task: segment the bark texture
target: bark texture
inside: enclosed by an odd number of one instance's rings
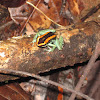
[[[14,38],[9,39],[5,41],[1,41],[0,44],[0,68],[11,69],[33,73],[38,74],[42,72],[45,72],[50,70],[68,66],[69,65],[71,66],[77,63],[81,63],[86,61],[89,60],[95,48],[97,40],[98,41],[100,41],[100,27],[97,23],[92,21],[93,22],[90,22],[82,23],[78,25],[77,24],[75,28],[69,31],[67,30],[61,30],[60,32],[64,39],[64,45],[63,50],[60,51],[57,49],[52,52],[48,53],[45,51],[43,50],[46,48],[40,48],[35,45],[32,44],[33,36],[28,37],[26,36],[22,36]],[[6,76],[4,78],[4,76],[0,78],[0,81],[8,80],[9,77],[9,79],[13,79],[13,78]]]

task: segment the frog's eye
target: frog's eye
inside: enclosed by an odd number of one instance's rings
[[[42,35],[37,37],[37,46],[41,47],[45,45],[51,40],[55,38],[57,36],[52,32],[48,32]]]

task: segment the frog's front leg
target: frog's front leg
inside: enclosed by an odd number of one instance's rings
[[[64,42],[63,41],[63,37],[61,35],[59,39],[56,37],[56,40],[52,40],[51,42],[47,44],[48,49],[44,49],[49,52],[53,52],[57,46],[58,50],[62,50]]]
[[[56,47],[60,50],[62,50],[63,46],[64,43],[63,38],[61,35],[59,39],[57,37],[55,43]]]
[[[47,49],[44,50],[47,51],[49,54],[49,52],[53,52],[55,50],[56,46],[55,44],[50,43],[48,44],[47,45]]]

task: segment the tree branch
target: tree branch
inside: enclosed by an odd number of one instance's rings
[[[100,40],[100,26],[95,22],[85,22],[87,23],[82,23],[79,25],[78,25],[73,29],[69,31],[67,30],[59,29],[59,31],[57,30],[56,34],[61,33],[62,33],[61,35],[64,39],[64,45],[63,50],[59,51],[60,50],[56,49],[52,52],[49,53],[44,50],[46,48],[38,48],[35,43],[33,47],[33,45],[32,41],[34,36],[29,36],[31,37],[26,36],[22,36],[16,37],[11,38],[5,41],[1,41],[0,44],[0,68],[10,69],[23,71],[36,74],[48,71],[59,68],[69,66],[67,65],[73,66],[74,64],[83,62],[89,60],[94,51],[96,42]],[[10,78],[7,76],[2,76],[2,77],[0,80],[0,81],[4,81],[9,79],[13,79],[12,77]]]
[[[97,58],[99,57],[100,53],[100,42],[98,42],[95,49],[94,53],[88,63],[86,68],[85,69],[83,74],[80,79],[75,88],[75,91],[80,91],[80,89],[82,85],[83,84],[86,77],[89,73],[93,66]],[[74,100],[74,99],[76,95],[74,92],[69,99],[70,100]]]
[[[79,95],[83,97],[88,100],[94,100],[92,98],[88,97],[88,96],[83,94],[79,92],[76,92],[76,91],[66,87],[65,86],[58,83],[54,82],[50,80],[44,79],[46,78],[41,77],[38,75],[27,73],[29,72],[17,71],[9,69],[4,69],[0,68],[0,72],[6,73],[9,74],[17,75],[22,76],[26,76],[24,77],[29,76],[30,76],[40,80],[47,83],[57,86],[58,86],[69,92],[71,92]]]

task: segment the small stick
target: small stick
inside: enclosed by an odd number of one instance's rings
[[[82,23],[83,22],[89,17],[95,13],[100,9],[100,2],[97,6],[92,8],[87,14],[88,15],[86,15],[82,18],[81,19]]]
[[[24,28],[29,21],[35,10],[36,9],[34,9],[27,19],[21,30],[18,32],[21,34],[23,32]],[[39,0],[36,6],[38,6],[38,4],[39,4],[41,0]]]
[[[11,74],[15,75],[24,76],[22,77],[30,76],[42,81],[53,85],[58,87],[58,86],[66,90],[67,91],[74,93],[83,97],[88,100],[93,100],[93,99],[86,95],[82,93],[76,91],[64,86],[65,85],[62,85],[56,82],[54,82],[50,80],[44,79],[46,78],[41,77],[38,75],[33,74],[26,72],[21,71],[17,71],[10,69],[8,69],[0,68],[0,72],[3,73]]]
[[[61,27],[64,27],[65,29],[65,27],[55,22],[46,15],[38,8],[31,3],[27,1],[25,2],[33,7],[42,14],[49,20],[55,24]]]
[[[88,63],[83,73],[83,74],[80,79],[75,88],[75,91],[80,91],[80,89],[86,77],[90,71],[94,64],[100,53],[100,43],[99,41],[96,45],[96,47],[94,53]],[[72,93],[72,94],[69,99],[70,100],[74,100],[74,99],[76,95],[76,93]],[[90,100],[89,98],[88,100]]]

